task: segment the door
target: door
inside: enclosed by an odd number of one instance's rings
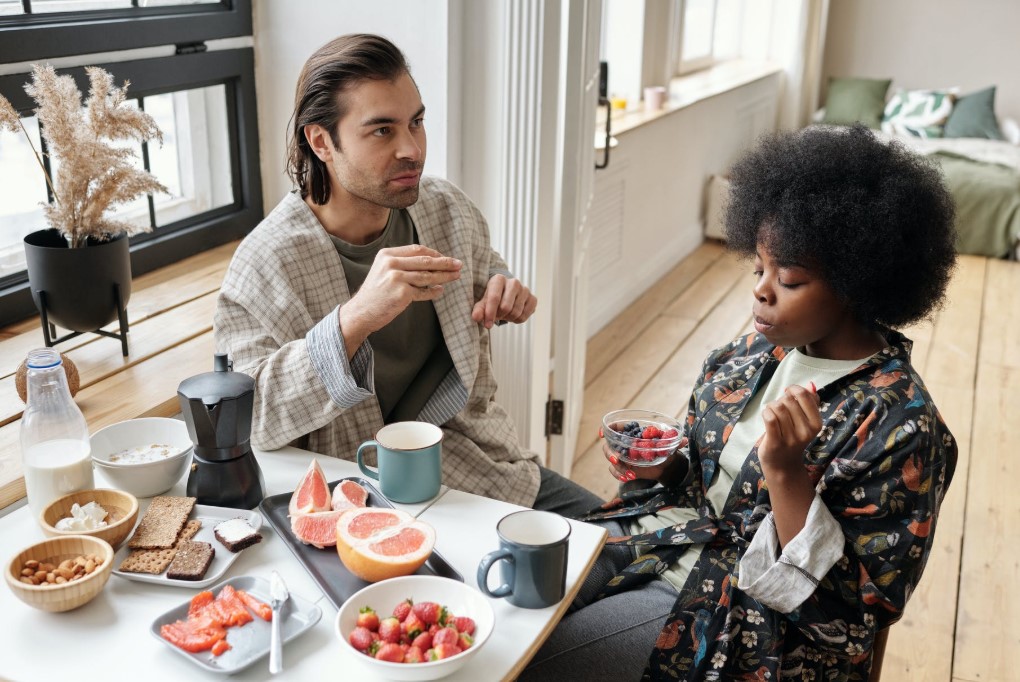
[[[561,73],[564,85],[560,106],[561,118],[559,127],[562,133],[558,162],[559,199],[558,203],[559,231],[555,260],[552,337],[554,358],[550,410],[562,404],[561,429],[550,428],[550,467],[566,477],[570,477],[583,407],[585,358],[587,337],[588,245],[591,230],[589,217],[593,196],[593,176],[596,162],[594,143],[600,72],[599,53],[603,0],[568,0],[564,5],[561,48]]]

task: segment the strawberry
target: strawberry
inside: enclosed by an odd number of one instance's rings
[[[449,627],[444,627],[437,632],[433,637],[433,647],[437,647],[441,644],[455,644],[458,640],[459,634],[456,629]]]
[[[423,650],[418,647],[412,645],[405,653],[403,663],[420,663],[425,661]]]
[[[401,637],[401,632],[400,623],[396,617],[391,616],[381,620],[378,631],[380,639],[385,643],[398,643]]]
[[[377,631],[378,629],[380,620],[378,615],[370,606],[365,606],[359,610],[356,623],[357,627],[363,627],[371,631]]]
[[[466,649],[470,648],[473,643],[473,637],[466,633],[460,633],[458,639],[457,645],[462,649],[466,650]]]
[[[455,619],[455,615],[451,612],[444,606],[440,614],[439,621],[438,621],[441,626],[453,626],[453,620]]]
[[[375,655],[375,659],[380,660],[399,663],[403,662],[404,657],[404,653],[398,644],[392,643],[386,643],[381,646],[379,650]]]
[[[363,652],[368,650],[373,641],[372,634],[368,629],[358,625],[352,632],[349,637],[350,644],[356,649]]]
[[[460,616],[454,619],[454,627],[461,633],[465,633],[469,635],[473,635],[476,627],[475,622],[470,617]]]
[[[433,635],[426,631],[418,635],[412,642],[412,647],[416,647],[420,649],[424,652],[432,647]]]
[[[395,606],[392,615],[402,622],[411,611],[413,603],[411,599],[406,599]]]
[[[429,625],[440,622],[445,609],[435,602],[421,602],[413,605],[412,609],[417,616],[424,622]]]
[[[411,611],[403,622],[401,627],[405,630],[408,637],[413,640],[420,634],[426,631],[428,626],[421,619],[418,615]]]
[[[431,654],[428,660],[440,660],[454,656],[462,651],[456,644],[439,644],[430,650]]]

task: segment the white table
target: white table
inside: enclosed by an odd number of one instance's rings
[[[0,589],[0,679],[17,680],[99,678],[106,680],[169,680],[222,678],[198,668],[154,638],[148,630],[154,618],[191,598],[198,590],[137,582],[112,575],[102,593],[83,607],[66,613],[48,613],[29,607],[14,596],[6,586]],[[379,679],[353,654],[341,646],[334,633],[335,608],[269,524],[264,522],[261,543],[243,552],[222,579],[245,575],[268,578],[274,569],[282,575],[291,592],[317,604],[324,614],[315,627],[284,646],[284,679]],[[450,679],[474,682],[516,678],[562,616],[604,542],[605,530],[593,525],[571,521],[566,598],[559,605],[537,610],[515,608],[502,599],[490,599],[495,612],[495,630],[483,649]],[[436,549],[463,575],[466,583],[475,587],[478,563],[485,554],[498,547],[496,521],[521,507],[445,488],[436,499],[417,505],[395,505],[431,524],[437,531]],[[266,479],[266,496],[292,491],[302,477],[313,454],[293,447],[256,453]],[[0,544],[5,564],[19,549],[45,538],[25,506],[0,518]],[[328,480],[361,474],[355,463],[317,456]],[[270,680],[267,657],[230,679]],[[184,494],[184,478],[167,494]],[[109,486],[97,470],[96,487]]]

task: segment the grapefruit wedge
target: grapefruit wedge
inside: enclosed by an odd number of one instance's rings
[[[313,458],[304,476],[292,495],[288,509],[290,516],[319,512],[328,512],[332,510],[330,493],[327,482],[318,461]]]
[[[389,578],[408,575],[416,571],[430,557],[435,541],[435,531],[431,526],[400,510],[370,507],[346,510],[341,513],[335,528],[337,551],[344,566],[354,575],[369,582],[376,582]]]
[[[341,481],[335,486],[332,497],[332,511],[338,511],[356,508],[362,508],[367,506],[368,491],[353,480],[346,479]]]
[[[340,516],[346,510],[303,513],[294,514],[290,516],[292,532],[302,543],[312,545],[320,549],[334,546],[337,540],[336,531],[337,522]]]

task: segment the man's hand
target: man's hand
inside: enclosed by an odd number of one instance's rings
[[[413,302],[435,300],[445,291],[442,285],[460,279],[461,261],[445,256],[434,250],[420,245],[413,245],[382,249],[378,253],[361,287],[348,303],[340,307],[340,326],[350,358],[370,334],[386,326]]]
[[[482,297],[475,305],[472,311],[472,318],[476,323],[483,324],[487,328],[491,328],[496,321],[523,323],[534,313],[537,306],[537,298],[516,278],[509,279],[503,275],[498,274],[491,277],[487,283],[485,292]]]

